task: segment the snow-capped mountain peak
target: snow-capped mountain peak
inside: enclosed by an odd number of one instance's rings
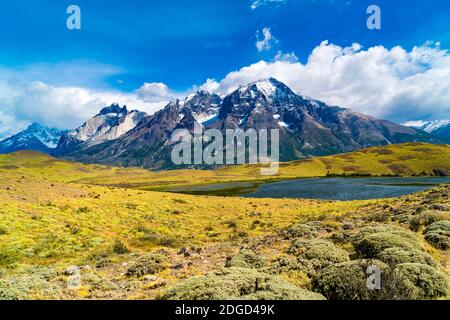
[[[244,94],[249,93],[253,93],[253,96],[258,93],[263,95],[268,99],[279,98],[284,97],[288,95],[294,94],[291,89],[281,82],[273,78],[264,79],[254,82],[241,86],[238,90],[239,93]]]
[[[191,112],[195,120],[200,123],[204,123],[210,121],[215,118],[218,114],[220,105],[222,101],[221,97],[218,94],[210,93],[204,90],[200,90],[195,93],[190,95],[181,103],[180,102],[181,108],[180,114],[182,118]]]
[[[57,129],[49,128],[41,125],[37,123],[32,123],[23,133],[31,135],[33,135],[40,141],[49,148],[56,148],[57,145],[62,134],[62,131]]]
[[[66,152],[78,145],[84,144],[87,146],[93,146],[108,141],[116,139],[123,135],[132,129],[148,115],[144,112],[136,111],[137,110],[129,111],[126,106],[121,107],[117,104],[112,104],[112,105],[104,108],[95,116],[89,119],[81,126],[69,132],[62,137],[57,149],[58,149],[58,153]]]
[[[450,120],[438,120],[434,121],[411,121],[404,124],[406,125],[424,131],[446,141],[450,141]]]
[[[43,126],[37,123],[32,123],[23,131],[15,135],[0,142],[0,153],[7,153],[24,150],[31,150],[43,152],[51,154],[58,144],[59,140],[65,131],[60,130]]]
[[[422,130],[426,132],[431,133],[442,128],[450,125],[450,120],[439,120],[435,121],[430,121],[423,124],[420,128]]]

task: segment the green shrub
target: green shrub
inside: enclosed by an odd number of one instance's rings
[[[285,239],[307,238],[311,238],[317,236],[317,230],[314,226],[307,224],[296,224],[283,231],[283,235]]]
[[[390,226],[380,226],[378,227],[371,227],[363,228],[358,235],[354,238],[353,243],[356,251],[361,258],[377,258],[385,249],[392,248],[401,248],[410,251],[422,251],[422,248],[416,234],[408,230],[402,228]]]
[[[88,207],[81,207],[77,209],[76,212],[77,213],[90,213],[92,210]]]
[[[288,253],[296,256],[299,262],[307,268],[312,273],[320,270],[332,264],[344,262],[349,260],[349,256],[346,251],[334,245],[332,242],[320,239],[311,239],[309,240],[298,240],[294,242],[292,246],[288,249]]]
[[[450,221],[441,221],[434,223],[427,227],[424,233],[426,241],[434,246],[439,249],[446,250],[450,248]]]
[[[112,252],[119,255],[126,254],[130,252],[129,248],[120,240],[116,240],[113,245],[112,248]]]
[[[142,257],[138,259],[134,265],[129,268],[127,272],[127,276],[134,276],[141,277],[145,275],[156,274],[166,269],[167,267],[167,260],[165,256],[157,254],[151,254]]]
[[[0,279],[0,300],[23,300],[27,299],[27,293],[28,289],[26,285],[21,281],[16,279],[10,280],[6,280]]]
[[[58,299],[61,295],[61,289],[55,284],[48,280],[56,275],[49,269],[42,268],[42,269],[27,270],[30,273],[24,274],[20,274],[12,278],[4,279],[0,279],[0,300],[19,300],[44,299]]]
[[[141,226],[137,227],[137,231],[143,233],[143,234],[140,238],[141,241],[153,243],[153,244],[158,245],[169,247],[175,246],[176,240],[174,237],[166,235],[160,234],[145,227]]]
[[[397,266],[397,270],[399,270],[401,274],[405,276],[410,284],[414,286],[416,290],[414,293],[416,299],[429,299],[447,296],[449,287],[447,275],[438,271],[434,268],[427,265],[415,263],[405,263]]]
[[[406,263],[416,263],[428,265],[432,267],[437,267],[437,263],[430,255],[426,253],[421,251],[411,250],[407,250],[400,248],[387,248],[380,253],[376,258],[389,265],[396,265]]]
[[[225,267],[229,268],[234,267],[245,268],[256,269],[261,268],[265,266],[265,261],[260,255],[253,251],[249,250],[242,250],[236,255],[231,257],[227,257],[226,264],[225,262]]]
[[[294,270],[303,271],[307,271],[304,265],[299,262],[297,258],[287,255],[282,255],[277,257],[272,261],[270,263],[266,270],[267,270],[268,273],[274,274],[278,274]]]
[[[246,300],[252,299],[257,300],[265,299],[276,300],[323,300],[324,296],[297,287],[286,282],[275,276],[273,276],[250,269],[242,268],[228,268],[213,274],[193,277],[185,281],[166,291],[161,298],[165,300]]]
[[[234,220],[227,220],[229,221],[225,221],[224,224],[229,228],[237,228],[238,226],[237,222]]]
[[[355,242],[356,241],[360,240],[365,237],[372,234],[383,233],[395,234],[405,239],[416,243],[418,242],[417,237],[415,233],[402,227],[386,224],[379,224],[362,228],[359,232],[354,238]]]
[[[444,220],[450,220],[450,212],[446,212],[434,210],[429,210],[421,213],[410,218],[409,222],[410,226],[410,229],[414,231],[418,231],[422,226],[426,227],[436,222]]]
[[[414,298],[413,292],[415,287],[409,286],[405,279],[400,273],[391,271],[385,264],[380,261],[374,260],[355,260],[329,266],[323,270],[314,278],[312,283],[314,290],[323,294],[327,299],[334,300],[407,300]],[[367,285],[368,275],[367,271],[370,265],[375,265],[379,267],[381,271],[381,290],[370,290]]]

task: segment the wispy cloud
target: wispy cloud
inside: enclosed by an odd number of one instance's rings
[[[265,5],[272,4],[282,4],[286,3],[287,0],[253,0],[250,7],[253,10],[255,10],[260,7]]]
[[[263,51],[267,51],[271,49],[272,45],[272,43],[276,43],[277,42],[276,38],[272,35],[271,30],[270,28],[266,27],[261,31],[257,30],[256,35],[256,40],[257,40],[255,45],[259,52]]]

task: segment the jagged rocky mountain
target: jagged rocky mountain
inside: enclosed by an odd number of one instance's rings
[[[58,143],[61,137],[65,132],[60,130],[43,126],[37,123],[32,123],[28,128],[23,131],[0,142],[0,154],[4,154],[24,150],[33,150],[49,154],[53,154]]]
[[[437,121],[433,121],[425,122],[422,126],[416,127],[417,129],[422,130],[430,134],[446,141],[446,142],[450,142],[450,120],[441,120]]]
[[[103,108],[99,114],[88,120],[81,126],[64,134],[59,142],[56,151],[56,155],[63,155],[68,153],[79,152],[90,147],[103,143],[107,141],[114,140],[125,134],[132,129],[148,115],[144,112],[136,111],[137,110],[128,111],[126,106],[121,107],[117,104],[112,104],[111,106]]]
[[[182,117],[190,114],[200,123],[204,123],[212,120],[219,114],[219,110],[222,100],[220,96],[216,94],[210,94],[209,92],[202,90],[188,96],[184,101],[180,102],[181,109],[181,113]]]
[[[65,158],[91,163],[100,163],[127,166],[140,166],[152,169],[161,169],[174,168],[169,156],[174,143],[169,140],[174,130],[184,128],[190,130],[196,125],[202,125],[205,129],[214,128],[221,130],[240,128],[245,129],[280,129],[280,161],[288,161],[313,156],[320,156],[353,151],[365,147],[415,141],[432,142],[439,142],[438,139],[420,130],[399,125],[389,121],[381,120],[343,108],[327,105],[319,101],[304,97],[295,93],[285,85],[274,78],[251,83],[241,87],[224,98],[202,91],[190,96],[183,101],[173,101],[163,109],[153,115],[143,118],[140,123],[117,139],[91,145],[85,144],[80,148],[63,153]],[[60,145],[64,143],[63,138]]]

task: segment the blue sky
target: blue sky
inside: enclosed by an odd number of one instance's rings
[[[148,110],[153,110],[171,96],[186,94],[195,86],[201,86],[208,79],[215,79],[214,89],[233,71],[238,71],[262,61],[270,63],[280,59],[305,66],[314,51],[325,40],[343,50],[357,43],[362,47],[355,51],[369,52],[372,47],[381,46],[387,50],[399,46],[412,57],[414,48],[424,46],[433,51],[422,53],[442,59],[431,64],[421,58],[408,67],[407,73],[421,73],[447,62],[446,50],[450,47],[450,2],[445,0],[419,1],[393,0],[213,0],[167,0],[163,1],[139,0],[122,1],[62,0],[36,0],[22,1],[2,0],[0,6],[0,20],[3,25],[0,31],[0,137],[17,130],[33,120],[53,125],[60,123],[65,126],[74,125],[84,117],[96,112],[95,93],[102,103],[110,99],[137,96],[136,107],[140,107],[139,98]],[[38,90],[59,90],[66,94],[75,88],[86,90],[81,92],[84,108],[79,117],[62,122],[56,117],[46,117],[28,106],[18,105],[31,102],[21,99],[11,103],[11,97],[2,97],[1,79],[18,91],[18,95]],[[386,117],[398,121],[432,119],[450,116],[445,106],[439,106],[440,114],[424,111],[409,118],[400,112],[374,112],[373,115]],[[337,89],[326,91],[326,84],[323,89],[306,87],[307,93],[314,94],[330,103],[342,103],[353,108],[361,98],[351,97],[348,102],[336,93]],[[366,28],[366,8],[373,3],[379,5],[382,11],[382,29],[373,31]],[[71,3],[81,7],[82,30],[69,31],[66,27],[66,9]],[[257,50],[256,33],[262,41],[264,28],[273,38],[263,50]],[[158,92],[150,85],[138,95],[145,84],[164,84],[164,93]],[[66,108],[76,102],[73,97],[62,103]],[[370,105],[358,110],[370,113]],[[427,102],[432,106],[447,97],[442,97],[435,102]],[[291,76],[285,76],[286,80],[295,82]],[[59,92],[55,100],[62,101]],[[393,110],[392,102],[387,108]],[[400,74],[399,81],[405,78]]]

